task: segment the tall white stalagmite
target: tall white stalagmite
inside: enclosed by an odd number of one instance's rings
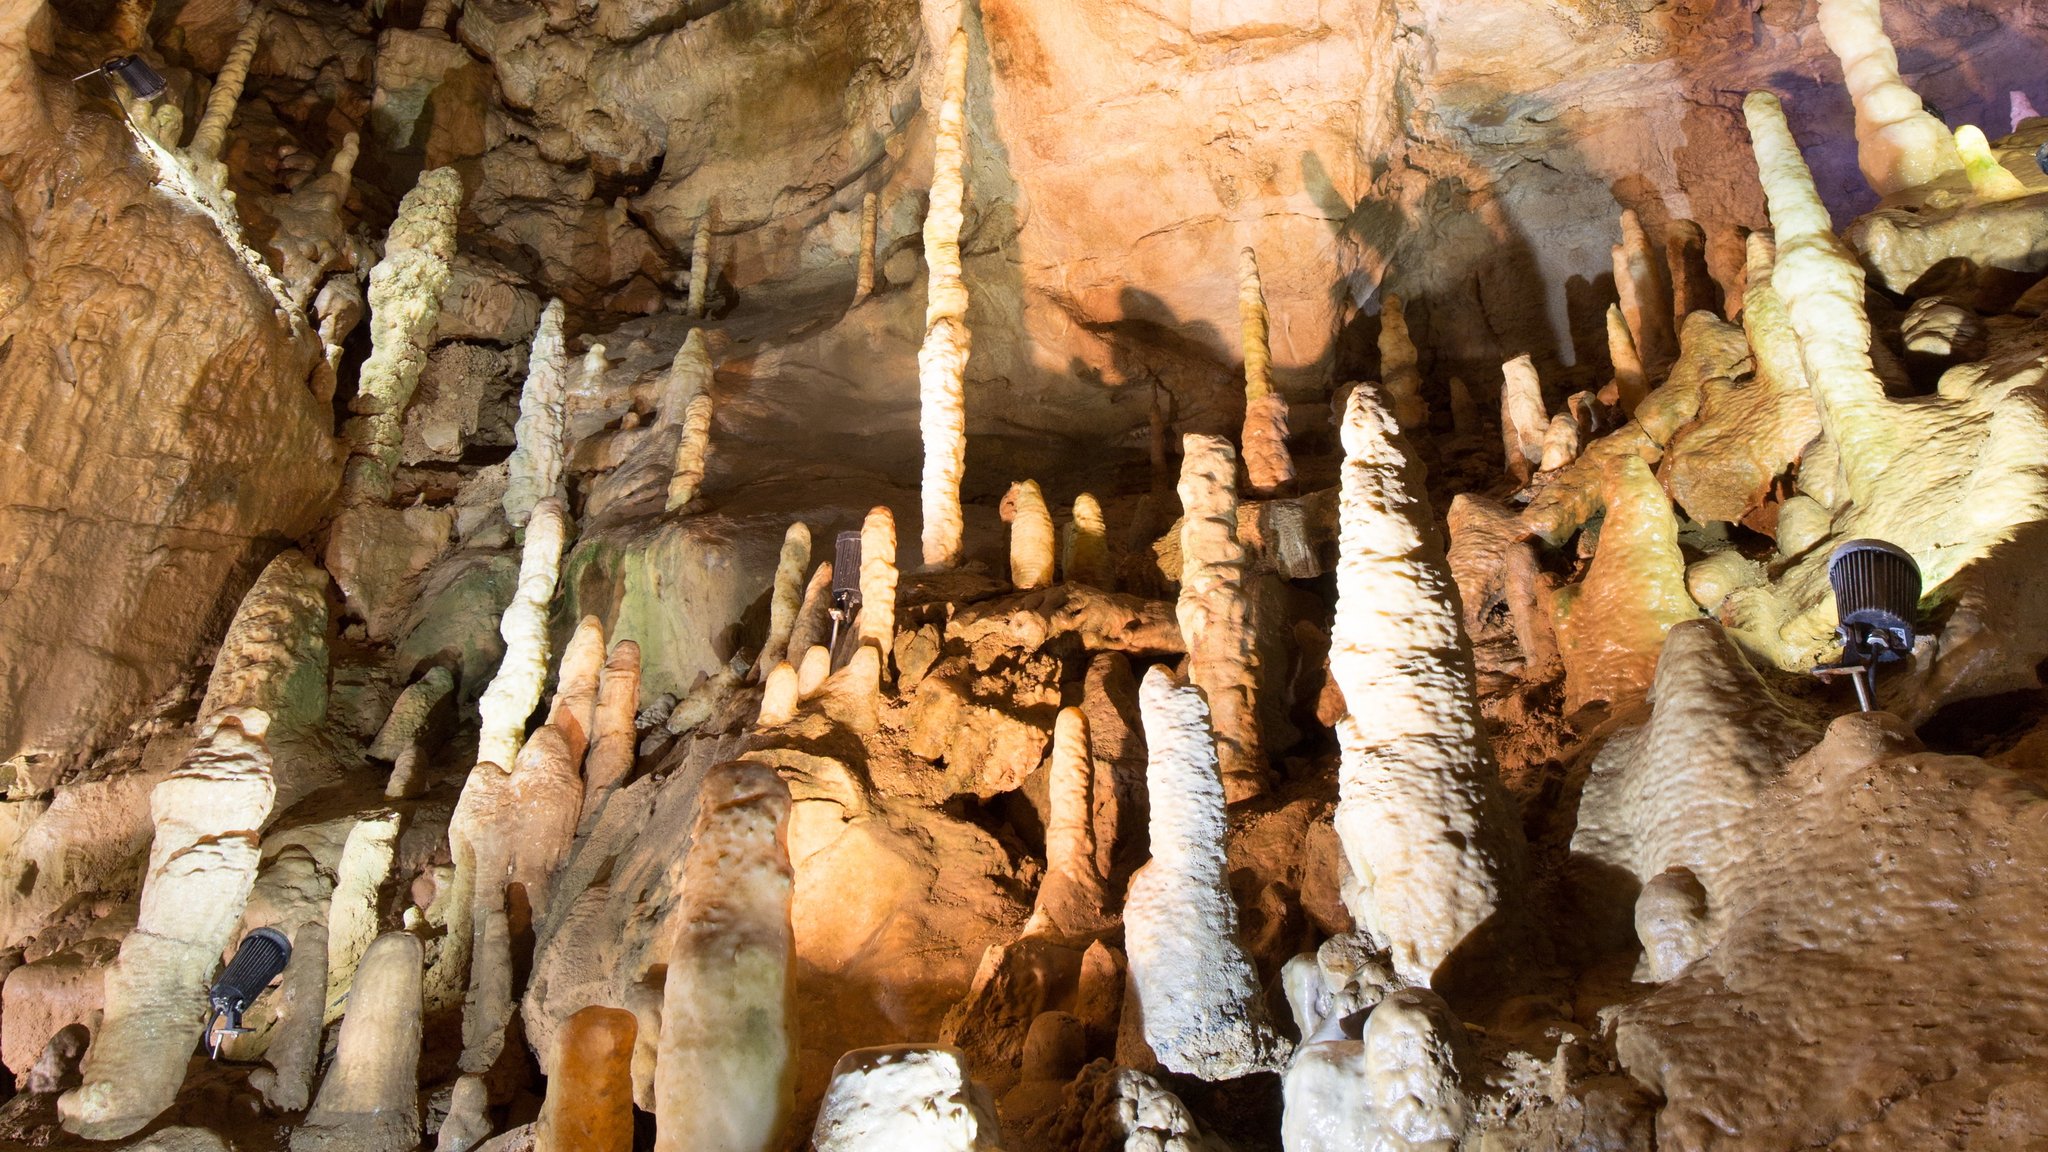
[[[231,122],[241,97],[249,69],[269,19],[270,11],[259,3],[252,10],[239,32],[209,94],[202,116],[184,155],[196,173],[217,192],[225,187],[225,168],[218,161]]]
[[[972,339],[965,323],[969,297],[962,276],[959,236],[963,221],[967,39],[964,28],[956,31],[949,46],[943,100],[937,117],[933,182],[924,229],[925,258],[928,272],[927,331],[919,353],[920,429],[924,452],[921,491],[923,561],[928,568],[951,568],[961,562],[964,530],[959,494],[965,463],[964,380]]]
[[[1403,432],[1426,427],[1428,420],[1428,407],[1423,395],[1423,381],[1418,367],[1419,356],[1411,337],[1405,313],[1405,303],[1401,295],[1389,294],[1384,298],[1378,344],[1381,363],[1380,373],[1382,384],[1391,401],[1396,418]]]
[[[872,293],[874,287],[877,237],[878,201],[876,193],[870,191],[864,195],[860,222],[859,253],[854,303],[858,305]]]
[[[568,385],[567,354],[563,329],[565,310],[561,300],[552,300],[543,312],[529,353],[528,372],[520,398],[520,415],[515,425],[515,448],[508,462],[508,479],[502,502],[509,521],[515,528],[525,526],[539,501],[560,494],[563,470],[563,417]]]
[[[1246,590],[1247,556],[1237,535],[1236,458],[1227,439],[1190,433],[1183,440],[1184,455],[1178,488],[1185,512],[1181,533],[1182,576],[1176,611],[1182,635],[1188,647],[1190,677],[1206,696],[1214,727],[1225,792],[1232,803],[1263,792],[1267,774],[1257,714],[1258,653]]]
[[[123,939],[118,957],[104,980],[104,1020],[86,1057],[81,1085],[58,1100],[65,1129],[88,1139],[110,1140],[136,1132],[173,1103],[204,1024],[207,986],[237,927],[258,870],[260,831],[275,798],[270,754],[263,740],[269,717],[251,708],[215,718],[179,767],[150,794],[154,827],[136,928]]]
[[[534,508],[525,539],[517,588],[501,619],[500,634],[507,646],[497,671],[479,701],[478,762],[508,767],[515,761],[528,719],[537,705],[546,676],[549,653],[547,630],[548,606],[554,595],[569,524],[562,500],[549,497]]]
[[[356,414],[343,430],[351,451],[344,480],[343,500],[348,503],[388,501],[403,436],[404,415],[426,362],[456,246],[456,219],[463,195],[462,180],[452,167],[428,170],[402,200],[386,241],[385,256],[368,274],[372,351],[361,367],[359,391],[350,408]]]
[[[781,1147],[780,1137],[794,1107],[795,1049],[791,1032],[794,947],[790,910],[793,876],[785,841],[790,791],[772,767],[741,761],[711,770],[702,784],[690,847],[685,859],[666,978],[654,1086],[658,1152],[766,1152]]]
[[[351,990],[334,1057],[311,1110],[290,1137],[291,1152],[409,1152],[417,1147],[421,1135],[417,1099],[417,1067],[422,1041],[422,948],[418,938],[401,931],[378,936],[365,954]]]
[[[1854,106],[1859,165],[1869,186],[1881,196],[1909,189],[1964,170],[1950,130],[1926,110],[1919,97],[1900,77],[1896,53],[1882,25],[1881,0],[1820,0],[1816,17],[1826,42],[1842,64],[1845,82]]]
[[[1045,832],[1047,865],[1031,915],[1021,935],[1047,934],[1062,940],[1075,940],[1106,927],[1106,879],[1100,870],[1094,825],[1094,771],[1086,719],[1080,708],[1063,708],[1056,718],[1049,772],[1049,816]]]
[[[1229,1079],[1282,1066],[1287,1045],[1269,1022],[1258,976],[1237,937],[1237,910],[1230,891],[1224,847],[1225,799],[1202,691],[1194,685],[1182,684],[1162,666],[1154,666],[1146,675],[1139,692],[1146,746],[1151,858],[1131,879],[1123,913],[1131,986],[1136,995],[1145,1039],[1166,1068],[1208,1079]]]
[[[898,572],[896,563],[897,539],[892,511],[887,506],[875,506],[864,519],[861,535],[861,567],[859,577],[861,604],[858,614],[857,627],[861,645],[875,649],[879,658],[882,677],[886,680],[894,641]]]
[[[687,304],[688,314],[693,318],[703,318],[708,308],[708,295],[711,266],[711,222],[709,208],[699,219],[693,241]]]
[[[1010,571],[1013,586],[1020,589],[1035,589],[1051,586],[1055,575],[1055,541],[1051,515],[1038,484],[1034,479],[1013,483],[1009,493],[1010,531]]]
[[[1399,439],[1397,425],[1367,388],[1353,393],[1341,431],[1346,457],[1341,477],[1338,597],[1329,666],[1349,709],[1338,725],[1341,754],[1339,804],[1334,822],[1355,882],[1344,898],[1360,925],[1387,939],[1398,974],[1413,982],[1428,983],[1446,958],[1497,913],[1512,917],[1522,850],[1480,722],[1472,655],[1454,609],[1454,585],[1416,464]]]

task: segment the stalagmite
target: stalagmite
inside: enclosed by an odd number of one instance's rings
[[[964,531],[959,495],[966,450],[964,383],[972,338],[966,326],[968,295],[963,279],[959,246],[964,193],[967,36],[964,28],[955,32],[948,48],[943,100],[937,116],[933,183],[923,233],[928,282],[925,338],[919,353],[920,427],[924,455],[921,490],[923,562],[928,568],[951,568],[961,563]]]
[[[1248,487],[1255,495],[1268,496],[1278,493],[1293,483],[1295,468],[1286,443],[1289,431],[1286,399],[1275,392],[1270,376],[1269,319],[1254,249],[1246,248],[1241,251],[1239,300],[1245,370],[1246,412],[1241,433]]]
[[[1151,858],[1131,879],[1123,913],[1131,984],[1136,995],[1146,1041],[1167,1069],[1219,1081],[1281,1067],[1286,1043],[1269,1023],[1258,976],[1237,938],[1238,921],[1224,853],[1225,800],[1202,690],[1179,682],[1163,666],[1154,666],[1145,676],[1139,693],[1145,734]]]
[[[802,602],[806,569],[809,565],[812,543],[810,528],[801,521],[795,521],[786,531],[780,552],[771,596],[769,629],[756,665],[757,675],[765,675],[765,671],[786,658],[790,651],[790,640]]]
[[[707,392],[693,397],[686,408],[682,429],[682,435],[677,445],[674,468],[668,489],[665,508],[672,512],[683,508],[696,498],[706,470],[709,434],[713,412],[713,400]]]
[[[1640,698],[1650,684],[1667,630],[1676,622],[1697,618],[1698,610],[1685,587],[1685,563],[1678,546],[1677,525],[1670,502],[1645,463],[1636,456],[1625,456],[1610,464],[1604,479],[1606,516],[1597,551],[1583,583],[1560,590],[1555,601],[1555,624],[1566,671],[1566,711],[1603,700],[1620,707]]]
[[[1991,149],[1983,131],[1975,125],[1963,125],[1954,131],[1955,144],[1973,191],[1981,200],[2003,200],[2026,195],[2030,192],[2021,181],[2001,164]]]
[[[308,1107],[320,1054],[329,972],[327,927],[315,919],[299,925],[291,934],[292,953],[278,992],[282,1014],[263,1056],[270,1067],[251,1073],[250,1084],[261,1092],[267,1104],[280,1110],[296,1112]]]
[[[594,615],[586,615],[579,622],[564,650],[556,671],[556,689],[550,701],[545,723],[561,734],[572,762],[580,764],[587,749],[594,720],[600,675],[606,659],[605,637],[602,621]]]
[[[1871,329],[1864,305],[1865,273],[1855,257],[1836,236],[1775,96],[1759,92],[1746,97],[1744,108],[1771,217],[1778,252],[1771,281],[1800,340],[1803,362],[1829,438],[1835,443],[1850,498],[1865,495],[1891,455],[1898,429],[1870,358]]]
[[[698,221],[692,245],[690,278],[688,283],[687,312],[693,318],[704,318],[709,305],[708,294],[711,265],[711,226],[708,208]]]
[[[896,563],[897,539],[892,511],[886,506],[875,506],[866,516],[861,531],[860,608],[858,613],[857,630],[861,645],[875,650],[879,658],[882,678],[886,679],[894,641],[898,575]]]
[[[797,682],[799,698],[806,700],[814,697],[831,675],[831,651],[825,645],[811,645],[803,655],[798,670]]]
[[[669,953],[655,1081],[657,1152],[767,1152],[781,1147],[781,1135],[793,1112],[796,1065],[791,1031],[794,949],[790,912],[792,873],[784,838],[790,803],[789,790],[771,766],[741,761],[715,769],[705,777],[674,918],[677,925]]]
[[[831,628],[831,591],[833,580],[833,563],[825,559],[813,571],[804,593],[790,637],[787,656],[793,663],[813,646],[825,644],[829,639]]]
[[[815,1152],[1003,1152],[995,1105],[986,1090],[969,1078],[966,1059],[959,1049],[898,1045],[851,1050],[839,1059],[822,1102],[811,1142]]]
[[[258,869],[260,829],[270,813],[275,794],[270,753],[263,740],[270,717],[251,708],[218,716],[208,723],[181,765],[151,792],[150,809],[154,826],[136,928],[123,940],[118,958],[105,976],[104,1019],[85,1061],[83,1084],[59,1099],[65,1129],[90,1140],[112,1139],[134,1133],[171,1105],[185,1076],[187,1062],[203,1028],[207,986],[238,925]]]
[[[1051,516],[1036,480],[1024,480],[1012,484],[1006,504],[1011,523],[1010,542],[1010,571],[1012,585],[1020,590],[1050,587],[1055,577],[1055,541]]]
[[[255,5],[239,31],[209,94],[204,112],[183,155],[197,176],[217,194],[226,188],[226,168],[218,159],[240,99],[256,51],[270,16],[268,8],[259,3]]]
[[[361,367],[359,391],[350,408],[356,413],[344,431],[352,452],[344,480],[343,500],[348,503],[388,501],[403,436],[405,412],[426,362],[456,246],[456,217],[464,193],[461,178],[452,167],[428,170],[402,200],[386,241],[385,256],[368,274],[372,353]]]
[[[1504,380],[1501,395],[1501,419],[1508,473],[1518,481],[1526,483],[1541,462],[1549,418],[1542,394],[1541,383],[1531,358],[1525,354],[1503,364]]]
[[[1045,832],[1047,865],[1031,915],[1021,935],[1045,934],[1061,940],[1078,940],[1107,926],[1105,891],[1108,883],[1101,870],[1094,826],[1093,771],[1086,718],[1079,708],[1064,708],[1056,718],[1049,770],[1049,815]]]
[[[1842,64],[1845,82],[1854,106],[1859,165],[1869,186],[1882,197],[1961,172],[1963,164],[1948,128],[1925,110],[1920,98],[1900,78],[1896,53],[1883,27],[1880,0],[1821,0],[1816,17],[1826,42]]]
[[[1586,432],[1570,412],[1560,412],[1552,418],[1545,431],[1542,454],[1538,468],[1538,473],[1550,473],[1566,466],[1576,459],[1586,438]]]
[[[708,393],[713,383],[714,369],[708,345],[702,329],[692,328],[679,347],[663,380],[654,426],[658,428],[679,428],[685,423],[690,403],[697,397]]]
[[[1092,494],[1082,493],[1075,499],[1062,562],[1062,571],[1067,582],[1089,585],[1107,591],[1114,591],[1114,579],[1106,535],[1106,524],[1101,505]]]
[[[1206,696],[1227,799],[1233,803],[1259,794],[1265,789],[1267,772],[1260,733],[1257,700],[1258,651],[1245,584],[1248,559],[1237,534],[1236,459],[1228,442],[1220,437],[1191,434],[1184,437],[1182,471],[1178,487],[1185,514],[1181,531],[1182,573],[1176,613],[1189,656],[1189,676]]]
[[[764,690],[756,722],[757,727],[769,727],[786,723],[793,719],[802,698],[797,669],[785,660],[770,670],[764,682]]]
[[[1480,431],[1480,418],[1479,407],[1471,392],[1470,388],[1462,378],[1453,376],[1449,382],[1449,391],[1454,430],[1461,435],[1473,435]]]
[[[1610,358],[1613,370],[1619,408],[1625,413],[1633,413],[1648,391],[1644,369],[1625,319],[1618,305],[1609,305],[1606,314],[1606,328]]]
[[[878,199],[876,193],[868,192],[863,197],[860,225],[859,250],[855,292],[853,304],[857,305],[864,301],[873,291],[875,276],[875,260],[877,240]]]
[[[595,814],[606,796],[632,773],[636,750],[636,716],[639,705],[641,670],[641,647],[631,639],[615,643],[601,673],[588,753],[584,760],[584,798],[582,809],[585,819]]]
[[[478,702],[479,722],[478,762],[507,766],[514,762],[529,718],[539,701],[548,665],[547,607],[553,598],[569,521],[561,500],[551,497],[534,508],[523,549],[517,590],[499,625],[507,649],[495,675]]]
[[[508,464],[508,477],[502,502],[508,519],[515,528],[524,527],[540,501],[561,495],[563,464],[563,412],[567,391],[567,356],[563,327],[565,312],[563,302],[557,298],[543,311],[528,359],[528,372],[519,400],[519,415],[515,428],[516,445]]]
[[[1665,267],[1671,292],[1672,320],[1675,330],[1682,331],[1686,317],[1694,311],[1713,310],[1712,299],[1714,282],[1706,261],[1706,231],[1695,221],[1680,219],[1667,223],[1664,242]]]
[[[1656,251],[1634,210],[1623,210],[1620,219],[1622,243],[1613,250],[1613,270],[1622,309],[1642,364],[1649,375],[1660,378],[1676,356],[1677,346],[1673,331],[1671,292]]]
[[[632,1152],[634,1126],[631,1063],[638,1028],[634,1014],[621,1009],[592,1005],[572,1014],[563,1026],[545,1100],[533,1130],[534,1152]]]
[[[1453,953],[1484,942],[1474,934],[1510,932],[1521,873],[1521,846],[1480,721],[1471,651],[1454,610],[1454,585],[1416,464],[1405,450],[1394,422],[1368,389],[1354,393],[1344,424],[1338,605],[1331,640],[1330,673],[1342,691],[1349,714],[1337,724],[1342,761],[1335,826],[1356,885],[1343,896],[1358,924],[1387,939],[1398,974],[1414,983],[1429,983]]]
[[[289,1139],[292,1152],[411,1152],[420,1142],[420,1124],[417,1100],[417,1068],[421,1047],[421,945],[417,937],[399,931],[377,937],[359,966],[341,1027],[334,1057],[313,1106]]]
[[[1391,401],[1396,418],[1403,433],[1427,426],[1428,410],[1423,394],[1423,382],[1418,366],[1419,356],[1410,336],[1403,298],[1390,293],[1383,302],[1378,344],[1382,385]]]

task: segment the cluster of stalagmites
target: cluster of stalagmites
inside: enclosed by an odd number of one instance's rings
[[[1119,593],[1103,501],[1086,492],[1059,506],[1032,477],[1008,489],[1007,587],[954,603],[919,582],[962,566],[968,296],[961,262],[968,36],[948,42],[926,245],[930,292],[918,368],[925,449],[917,573],[903,573],[896,510],[859,509],[858,548],[823,558],[815,523],[788,524],[767,590],[761,645],[655,715],[642,711],[642,651],[625,620],[566,616],[565,560],[580,531],[705,511],[716,380],[712,338],[691,329],[662,377],[654,416],[608,432],[608,467],[573,494],[570,395],[597,393],[611,364],[601,343],[572,359],[562,300],[536,318],[510,458],[481,504],[513,549],[488,677],[438,659],[407,668],[363,751],[391,767],[377,804],[345,817],[278,818],[317,787],[328,698],[329,577],[370,641],[394,640],[424,575],[460,532],[460,512],[392,504],[407,409],[431,352],[464,190],[453,168],[422,174],[366,275],[371,348],[346,430],[349,467],[321,566],[294,549],[267,566],[234,615],[197,712],[149,797],[139,908],[105,967],[93,1018],[52,1029],[26,1085],[88,1139],[129,1137],[177,1105],[220,960],[254,926],[286,931],[294,956],[247,1032],[225,1048],[270,1109],[299,1114],[290,1148],[408,1152],[426,1138],[418,1072],[429,1018],[460,1018],[435,1147],[628,1150],[635,1107],[653,1113],[656,1149],[769,1152],[809,1134],[814,1149],[1218,1148],[1169,1085],[1279,1074],[1287,1152],[1451,1148],[1509,1120],[1488,1105],[1478,1043],[1447,1000],[1487,980],[1512,988],[1548,959],[1524,834],[1485,728],[1481,671],[1530,687],[1561,680],[1563,710],[1595,732],[1569,849],[1589,904],[1640,943],[1639,981],[1679,989],[1759,902],[1765,795],[1820,738],[1819,709],[1770,680],[1833,656],[1826,556],[1838,541],[1879,536],[1912,553],[1946,615],[1882,691],[1889,709],[1914,722],[1956,699],[2036,684],[2048,612],[2009,543],[2048,519],[2048,433],[2039,366],[1964,360],[1993,337],[1960,296],[1924,297],[1907,316],[1906,348],[1945,365],[1930,394],[1902,402],[1875,360],[1863,263],[1834,233],[1774,97],[1745,102],[1773,231],[1747,236],[1743,285],[1713,312],[1699,229],[1677,222],[1659,242],[1625,212],[1605,323],[1613,379],[1551,404],[1533,357],[1503,363],[1497,408],[1509,493],[1455,498],[1445,545],[1420,462],[1434,400],[1401,296],[1384,297],[1377,381],[1340,389],[1338,484],[1305,492],[1272,359],[1257,253],[1237,267],[1245,381],[1242,435],[1181,438],[1178,522],[1156,550],[1177,588],[1171,603]],[[798,993],[828,959],[851,967],[870,942],[805,941],[820,904],[860,905],[925,838],[1004,851],[946,805],[1022,792],[1041,782],[1043,859],[1028,908],[992,920],[963,996],[943,1012],[894,1005],[928,1033],[850,1050],[807,1072],[805,1027],[840,1028]],[[1274,954],[1233,885],[1234,831],[1282,810],[1289,638],[1276,639],[1272,589],[1325,574],[1322,552],[1336,556],[1326,664],[1336,763],[1326,837],[1334,929],[1278,970],[1292,1021],[1277,1020],[1259,964]],[[1821,28],[1849,73],[1864,169],[1876,189],[1951,213],[2039,194],[1978,131],[1948,132],[1905,90],[1872,3],[1823,2]],[[336,221],[357,147],[351,135],[329,171],[298,189],[277,248],[293,306],[347,294]],[[222,139],[264,22],[239,37],[184,160],[218,200]],[[437,756],[468,754],[438,852],[403,843]],[[523,1043],[548,1076],[537,1118],[521,1132],[495,1132],[524,1074]],[[1619,1059],[1670,1047],[1655,1000],[1622,1020]],[[1472,389],[1449,381],[1439,422],[1469,440],[1483,424]],[[875,196],[864,200],[856,304],[873,290]],[[706,313],[709,213],[700,220],[687,308]],[[1628,1070],[1680,1104],[1686,1073],[1643,1058]],[[1836,760],[1868,767],[1902,748],[1867,732]],[[1911,263],[1910,224],[1891,222],[1883,258]],[[839,855],[875,874],[831,875]],[[149,130],[174,145],[174,115]],[[406,881],[396,914],[379,896]]]

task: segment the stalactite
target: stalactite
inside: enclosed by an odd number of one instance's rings
[[[1632,413],[1648,392],[1644,368],[1619,305],[1609,305],[1606,314],[1606,330],[1617,395],[1617,406],[1625,413]]]
[[[1048,587],[1055,581],[1055,542],[1051,515],[1036,480],[1023,480],[1011,485],[1005,505],[1010,523],[1010,572],[1012,585],[1020,590]]]
[[[1020,935],[1027,937],[1040,934],[1063,940],[1079,940],[1108,926],[1105,913],[1107,880],[1099,868],[1092,793],[1095,777],[1086,719],[1079,708],[1064,708],[1057,715],[1048,774],[1049,812],[1045,834],[1047,863],[1030,919]]]
[[[1544,437],[1548,429],[1549,417],[1543,400],[1540,380],[1531,358],[1525,354],[1503,364],[1504,380],[1501,395],[1501,419],[1508,473],[1519,482],[1526,483],[1542,460]]]
[[[1089,585],[1107,591],[1114,591],[1114,578],[1106,536],[1106,524],[1101,505],[1092,494],[1083,493],[1076,497],[1062,562],[1062,571],[1067,582]]]
[[[933,183],[923,232],[928,282],[925,338],[919,353],[920,429],[924,452],[921,488],[923,563],[930,568],[953,568],[961,562],[964,529],[958,492],[966,460],[964,385],[971,340],[966,324],[968,293],[963,279],[959,243],[964,193],[967,38],[964,28],[955,32],[948,49],[943,98],[937,118]]]
[[[350,406],[356,414],[344,431],[352,453],[345,473],[343,499],[347,503],[381,503],[389,499],[403,435],[405,413],[427,359],[456,247],[456,220],[463,193],[461,179],[452,167],[428,170],[402,201],[387,239],[385,257],[370,271],[368,293],[373,351],[361,368],[358,395]]]
[[[860,222],[859,251],[855,293],[853,302],[856,306],[864,301],[874,289],[877,237],[878,201],[876,192],[868,192],[863,197]]]
[[[1276,495],[1294,482],[1295,468],[1286,443],[1289,432],[1287,403],[1272,387],[1268,335],[1269,318],[1254,249],[1241,250],[1239,299],[1245,369],[1246,412],[1241,433],[1248,487],[1255,495]]]
[[[1342,759],[1335,826],[1356,885],[1343,896],[1358,924],[1387,939],[1397,973],[1410,982],[1429,983],[1455,951],[1476,946],[1480,932],[1511,932],[1521,872],[1521,846],[1480,721],[1472,654],[1454,610],[1454,585],[1416,464],[1399,438],[1396,424],[1367,389],[1354,393],[1344,424],[1338,603],[1331,639],[1330,668],[1349,712],[1337,725]]]
[[[713,402],[709,393],[701,393],[691,399],[686,409],[680,438],[676,447],[675,463],[666,498],[666,510],[673,512],[682,509],[695,499],[706,472],[710,428],[713,414]]]
[[[756,665],[757,675],[765,674],[765,670],[784,660],[790,653],[790,638],[795,627],[804,592],[805,569],[809,566],[812,544],[810,529],[801,521],[795,521],[786,531],[779,558],[771,596],[769,629]]]
[[[291,1152],[411,1152],[419,1145],[420,1129],[417,1094],[417,1070],[422,1038],[422,947],[418,938],[406,932],[392,932],[376,938],[360,964],[339,1033],[335,1055],[312,1108],[290,1137]]]
[[[709,304],[708,296],[711,266],[711,219],[708,207],[699,218],[693,240],[686,312],[693,318],[701,319],[706,315]]]
[[[1228,442],[1220,437],[1190,434],[1183,439],[1183,460],[1179,491],[1185,513],[1181,531],[1182,572],[1176,615],[1188,649],[1190,678],[1204,691],[1214,726],[1225,794],[1232,803],[1260,794],[1265,788],[1267,771],[1259,727],[1257,700],[1258,651],[1246,589],[1247,558],[1237,534],[1236,459]]]
[[[866,515],[861,532],[860,606],[857,625],[861,646],[874,649],[879,660],[882,679],[887,679],[890,656],[893,650],[898,577],[897,562],[897,538],[892,510],[885,506],[876,506]]]
[[[772,767],[743,761],[715,768],[704,778],[674,917],[676,933],[670,946],[655,1077],[656,1152],[772,1152],[793,1112],[797,1067],[792,1031],[795,948],[790,909],[793,876],[785,841],[790,791]]]
[[[1948,128],[1925,110],[1920,98],[1900,78],[1896,53],[1883,27],[1880,0],[1820,0],[1816,18],[1826,42],[1841,63],[1855,114],[1859,165],[1869,186],[1881,196],[1911,189],[1960,172],[1964,166]]]
[[[1285,1043],[1269,1022],[1258,977],[1238,938],[1237,908],[1230,891],[1224,850],[1225,799],[1202,690],[1179,682],[1163,666],[1151,668],[1139,691],[1147,756],[1151,859],[1132,877],[1124,909],[1125,939],[1145,1040],[1166,1068],[1212,1080],[1231,1079],[1257,1071],[1277,1069],[1284,1059]]]
[[[1425,429],[1428,422],[1428,408],[1423,393],[1423,381],[1418,367],[1419,355],[1410,335],[1403,297],[1389,293],[1383,301],[1378,347],[1381,364],[1380,373],[1382,385],[1391,401],[1396,418],[1403,432]]]
[[[520,396],[518,421],[515,426],[516,445],[508,464],[508,478],[502,501],[508,520],[516,528],[525,527],[540,501],[559,495],[563,465],[562,454],[563,412],[567,391],[567,354],[563,328],[565,309],[562,300],[552,300],[541,315],[528,358],[528,373]]]
[[[270,16],[269,9],[258,3],[242,25],[209,94],[202,117],[185,152],[187,163],[216,194],[226,187],[226,168],[218,160],[245,84],[250,66]]]

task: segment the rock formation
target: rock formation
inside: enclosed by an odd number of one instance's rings
[[[1036,480],[1024,480],[1012,485],[1006,501],[1010,523],[1010,573],[1012,585],[1020,590],[1046,587],[1054,583],[1056,550],[1051,515]]]
[[[402,1152],[419,1144],[420,1124],[416,1094],[421,1032],[421,945],[415,936],[395,931],[378,937],[362,959],[340,1031],[335,1054],[310,1111],[291,1137],[292,1152],[321,1152],[358,1149],[368,1152]]]
[[[669,957],[655,1077],[656,1147],[664,1152],[709,1148],[767,1151],[776,1148],[793,1109],[791,871],[785,842],[790,792],[771,767],[743,761],[721,766],[704,777]]]
[[[518,442],[512,455],[503,501],[507,518],[515,528],[525,526],[539,502],[559,495],[562,471],[562,425],[567,379],[567,355],[562,329],[565,308],[557,298],[543,312],[528,361],[528,373],[519,400],[519,420],[514,432]]]
[[[984,1090],[970,1080],[962,1054],[955,1049],[896,1046],[864,1049],[845,1054],[836,1065],[811,1140],[816,1152],[880,1152],[888,1148],[918,1147],[940,1152],[1002,1152],[994,1105]]]
[[[1963,164],[1948,128],[1925,109],[1919,96],[1901,79],[1897,55],[1885,30],[1878,0],[1827,0],[1817,10],[1817,23],[1840,65],[1855,111],[1858,163],[1870,187],[1882,196],[1915,188],[1962,170]]]
[[[1180,540],[1182,567],[1176,614],[1188,649],[1190,678],[1206,697],[1227,799],[1234,802],[1256,795],[1265,788],[1267,774],[1259,726],[1257,674],[1259,651],[1252,625],[1246,582],[1246,555],[1237,533],[1236,458],[1228,442],[1214,436],[1186,436],[1179,490],[1184,512]]]
[[[1269,1022],[1255,972],[1237,940],[1238,914],[1227,882],[1223,848],[1225,794],[1202,691],[1157,667],[1147,673],[1140,693],[1148,754],[1146,778],[1150,809],[1151,860],[1132,878],[1123,913],[1132,984],[1146,1042],[1166,1068],[1208,1079],[1229,1079],[1279,1067],[1283,1042]]]
[[[923,442],[922,517],[922,556],[927,567],[952,567],[959,563],[963,546],[959,488],[965,465],[966,434],[964,386],[971,339],[966,323],[968,296],[962,274],[960,239],[964,193],[967,35],[963,28],[953,34],[947,52],[943,95],[935,132],[933,182],[924,227],[925,261],[928,273],[925,340],[919,352],[920,430]]]

